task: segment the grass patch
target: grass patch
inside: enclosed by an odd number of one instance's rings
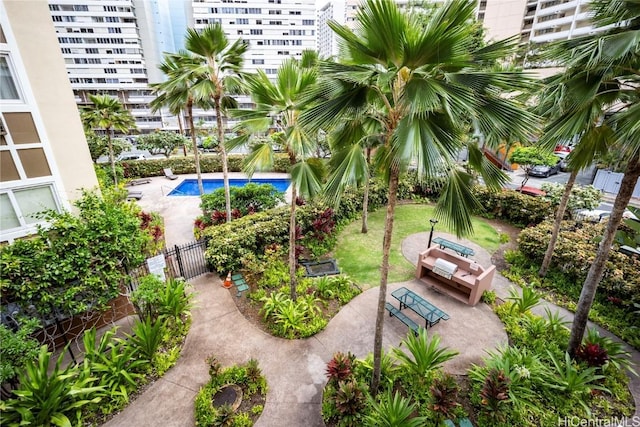
[[[339,235],[335,251],[335,256],[343,273],[348,275],[364,289],[379,285],[380,279],[380,268],[382,257],[382,246],[386,209],[380,209],[375,212],[369,214],[368,222],[369,230],[367,234],[361,234],[361,221],[357,220],[345,227]],[[415,268],[410,262],[405,259],[401,251],[402,241],[409,235],[430,230],[429,218],[434,217],[434,209],[432,205],[414,204],[396,206],[390,259],[389,278],[390,283],[410,280],[414,276]],[[469,240],[481,246],[491,253],[495,252],[500,245],[499,233],[487,222],[478,218],[473,218],[474,235],[469,237]],[[440,222],[436,227],[436,231],[454,233]]]

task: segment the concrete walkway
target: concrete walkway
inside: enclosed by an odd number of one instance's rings
[[[361,358],[372,352],[378,289],[373,288],[356,297],[331,320],[324,331],[309,339],[292,341],[276,338],[263,332],[248,321],[237,309],[231,293],[220,286],[221,282],[217,275],[207,274],[191,281],[196,295],[196,308],[192,311],[193,323],[179,362],[162,378],[153,384],[127,408],[108,422],[105,427],[194,426],[194,398],[199,388],[209,380],[205,358],[215,354],[224,366],[245,362],[251,358],[257,359],[267,379],[269,387],[265,409],[256,426],[322,426],[321,403],[326,364],[336,351],[351,352]],[[473,363],[480,363],[483,356],[507,340],[502,324],[489,307],[483,304],[470,307],[424,287],[418,280],[388,285],[388,294],[403,285],[424,296],[452,316],[448,322],[441,322],[429,330],[441,335],[443,345],[459,351],[459,355],[444,366],[449,372],[462,373]],[[167,193],[180,182],[155,177],[151,183],[133,187],[145,194],[139,203],[144,209],[159,212],[165,219],[167,246],[192,241],[193,220],[199,213],[199,197],[165,197]],[[385,316],[383,347],[387,349],[398,345],[407,332],[407,327],[396,319]],[[402,244],[403,255],[415,265],[418,253],[426,247],[427,233],[418,233],[407,238]],[[509,281],[497,273],[493,286],[500,298],[508,297]],[[462,241],[476,250],[476,260],[483,266],[490,264],[490,253],[468,241]],[[636,402],[640,401],[640,385],[637,378],[631,383]],[[639,364],[640,354],[633,352],[634,361]]]

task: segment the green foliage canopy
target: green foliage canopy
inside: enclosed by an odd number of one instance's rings
[[[85,191],[82,198],[75,203],[79,213],[75,215],[69,212],[58,213],[50,212],[45,214],[50,226],[39,230],[32,238],[15,242],[0,249],[0,267],[2,271],[0,286],[4,299],[16,303],[29,317],[42,317],[55,310],[71,315],[81,313],[91,308],[98,309],[103,308],[107,302],[118,295],[120,284],[126,276],[125,267],[134,267],[140,265],[144,259],[144,250],[151,236],[141,229],[141,220],[132,205],[121,200],[119,195],[108,193],[103,197],[91,192]]]
[[[146,150],[153,154],[162,154],[168,158],[176,148],[186,145],[190,142],[188,139],[181,135],[170,131],[157,131],[147,135],[143,135],[138,138],[138,148]]]

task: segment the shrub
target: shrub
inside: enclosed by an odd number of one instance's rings
[[[504,190],[496,192],[491,191],[485,187],[480,186],[476,186],[473,190],[474,195],[480,202],[484,210],[474,213],[481,216],[501,219],[520,227],[524,227],[533,224],[538,224],[551,215],[552,211],[551,204],[541,198],[537,198],[522,194],[513,190]]]
[[[33,360],[37,357],[40,346],[39,342],[30,336],[39,328],[39,323],[35,318],[23,323],[16,331],[9,330],[4,324],[0,324],[0,384],[10,383],[17,385],[16,377],[28,361]]]
[[[602,192],[591,185],[585,186],[573,185],[567,206],[567,211],[572,212],[579,209],[586,209],[591,210],[596,208],[599,204],[602,197]],[[565,190],[565,185],[557,183],[543,183],[541,188],[546,194],[543,199],[548,200],[553,206],[558,206]]]
[[[350,353],[345,354],[338,351],[327,364],[326,372],[329,382],[336,383],[346,380],[353,375],[353,365],[356,357]]]

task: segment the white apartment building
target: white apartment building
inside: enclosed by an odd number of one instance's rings
[[[589,9],[589,0],[479,0],[478,17],[482,19],[487,32],[487,39],[497,40],[519,34],[523,43],[542,43],[570,39],[590,34],[600,30],[591,25],[591,15]]]
[[[79,106],[90,104],[89,94],[102,93],[117,97],[132,114],[140,131],[151,130],[162,126],[161,114],[151,114],[147,103],[153,99],[148,88],[149,80],[147,70],[148,65],[155,68],[156,64],[146,64],[144,51],[153,51],[152,38],[147,34],[145,47],[140,33],[134,0],[49,0],[49,8],[76,101]]]
[[[214,22],[221,23],[230,41],[242,39],[248,42],[250,47],[244,56],[244,71],[255,72],[262,68],[267,75],[275,75],[279,66],[285,58],[300,57],[304,50],[316,50],[316,15],[315,0],[199,0],[192,3],[195,29],[202,28]]]

